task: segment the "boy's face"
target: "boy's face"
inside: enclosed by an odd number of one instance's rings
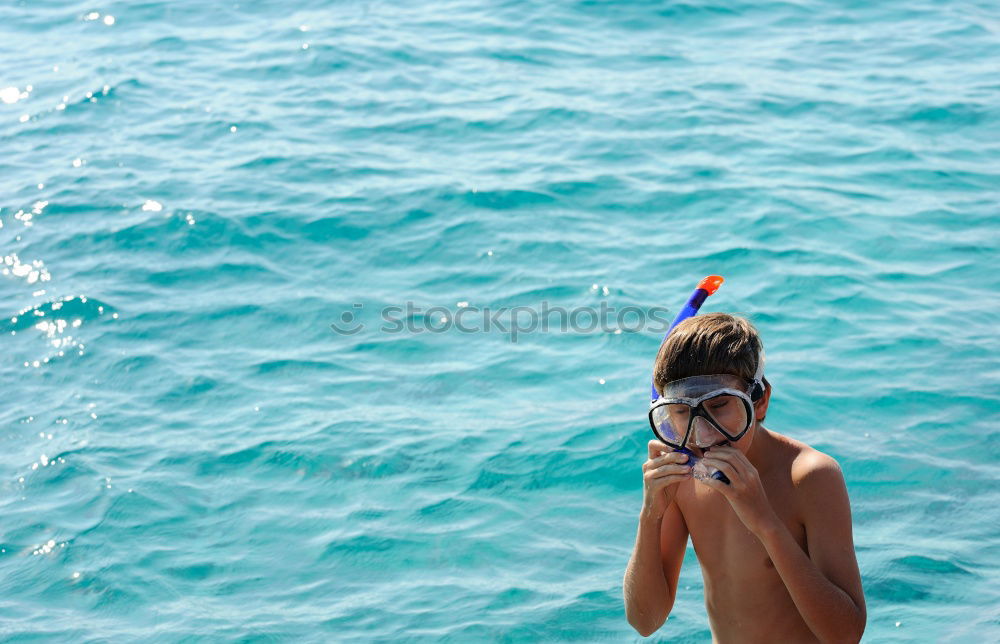
[[[691,434],[687,447],[698,457],[702,457],[714,447],[722,445],[731,445],[746,455],[748,451],[760,424],[766,413],[771,391],[770,383],[766,383],[763,396],[753,403],[754,421],[740,439],[735,441],[730,440],[710,424],[697,417],[691,429]],[[721,405],[714,413],[717,420],[726,426],[727,413],[734,416],[738,410],[734,407],[730,410]]]
[[[651,427],[659,438],[676,449],[685,446],[697,453],[722,444],[740,441],[752,425],[754,409],[747,382],[738,375],[725,373],[685,377],[668,382],[657,392],[662,394],[651,403],[649,415]]]

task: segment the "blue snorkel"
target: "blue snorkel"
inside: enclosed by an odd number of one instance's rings
[[[701,280],[687,302],[677,315],[666,332],[661,343],[661,347],[675,327],[681,322],[695,315],[708,297],[715,293],[724,280],[721,276],[711,275]],[[654,383],[652,386],[651,401],[657,400],[659,396]]]
[[[664,336],[661,346],[676,326],[683,321],[695,315],[708,297],[716,292],[724,281],[723,277],[716,275],[711,275],[701,280],[687,302],[674,319]],[[693,466],[698,458],[685,447],[674,450],[688,455],[688,464]],[[729,479],[721,472],[717,471],[712,474],[712,477],[729,485]],[[651,401],[654,402],[660,397],[653,383],[651,390]],[[655,373],[653,380],[655,384]]]

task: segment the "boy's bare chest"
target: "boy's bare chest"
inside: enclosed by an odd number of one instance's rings
[[[723,495],[695,480],[678,491],[677,499],[702,568],[709,574],[716,568],[726,571],[726,577],[756,578],[758,574],[768,572],[773,573],[773,565],[760,541],[743,523]],[[763,480],[770,504],[798,544],[805,550],[806,537],[790,481]]]
[[[742,522],[721,494],[693,480],[679,491],[676,498],[687,525],[703,575],[706,608],[713,634],[713,642],[815,641],[813,636],[799,614],[785,586],[761,542]],[[773,509],[800,547],[806,552],[806,535],[791,483],[762,480]]]

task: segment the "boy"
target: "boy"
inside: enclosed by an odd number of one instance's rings
[[[662,440],[650,440],[643,469],[644,495],[635,546],[624,577],[624,595],[628,622],[645,637],[662,627],[674,603],[682,561],[689,533],[703,574],[706,607],[714,642],[859,642],[866,625],[866,608],[853,543],[849,500],[840,467],[832,457],[762,426],[772,389],[763,375],[763,348],[756,329],[744,318],[718,313],[691,317],[675,327],[659,350],[654,369],[654,385],[661,397],[649,412]],[[702,461],[695,472],[706,466],[722,472],[730,483],[704,476],[693,478],[687,455],[673,450],[680,445]]]

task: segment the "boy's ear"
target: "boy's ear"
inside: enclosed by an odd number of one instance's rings
[[[763,395],[754,403],[754,413],[759,422],[763,422],[765,418],[772,389],[769,381],[763,377],[764,391]]]

